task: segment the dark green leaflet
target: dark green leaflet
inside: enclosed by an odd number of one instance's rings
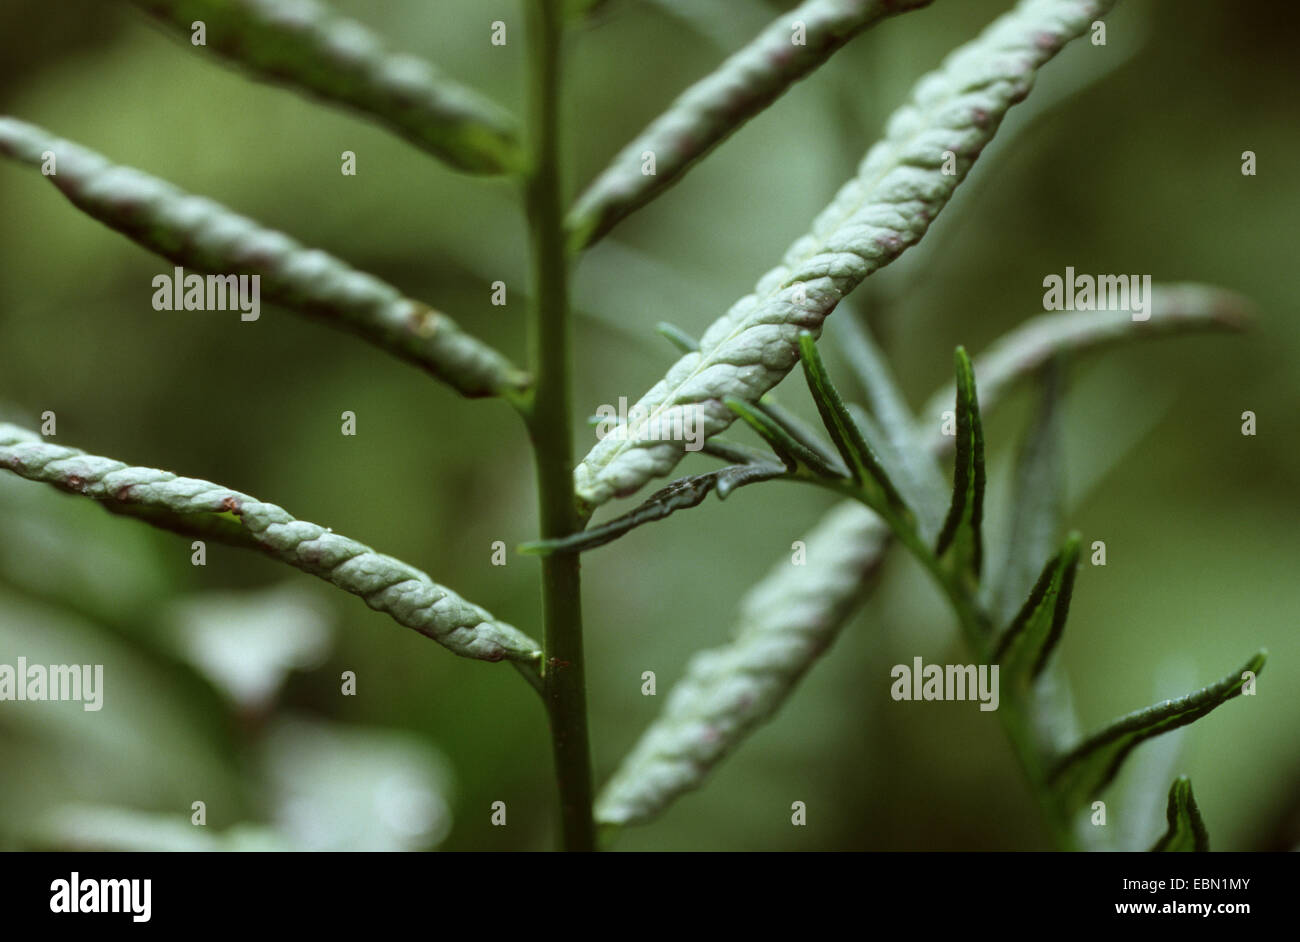
[[[713,491],[723,500],[733,491],[746,485],[783,476],[789,472],[782,465],[753,463],[728,467],[679,479],[651,495],[635,509],[602,525],[559,539],[526,543],[519,547],[519,552],[540,555],[559,553],[580,553],[609,543],[641,525],[663,519],[678,510],[697,506]]]
[[[936,555],[944,555],[963,535],[968,545],[964,552],[969,555],[971,572],[978,580],[982,566],[982,532],[983,504],[986,478],[984,437],[973,368],[964,347],[957,347],[954,356],[957,380],[956,403],[956,452],[952,503],[936,545]]]
[[[1210,848],[1209,835],[1193,794],[1190,779],[1185,776],[1181,776],[1172,783],[1169,793],[1166,816],[1168,825],[1167,830],[1151,848],[1151,852],[1208,852]]]
[[[820,357],[813,335],[805,330],[799,337],[800,353],[806,380],[824,424],[852,476],[876,506],[888,506],[906,516],[911,514],[898,491],[884,470],[879,458],[867,443],[861,431],[847,409]]]
[[[1127,755],[1142,742],[1150,738],[1194,722],[1241,693],[1248,673],[1256,676],[1262,671],[1268,652],[1260,651],[1240,669],[1201,689],[1178,699],[1166,701],[1124,716],[1082,742],[1058,761],[1049,774],[1048,780],[1067,808],[1083,805],[1114,779]]]
[[[1071,535],[1064,548],[1048,561],[1020,610],[1000,640],[994,654],[994,660],[1003,665],[1004,680],[1031,681],[1039,676],[1062,633],[1067,619],[1080,553],[1080,536],[1076,533]]]

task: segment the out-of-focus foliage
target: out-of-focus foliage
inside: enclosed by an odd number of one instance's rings
[[[1172,777],[1189,774],[1219,850],[1294,846],[1300,646],[1295,630],[1300,419],[1293,407],[1300,344],[1290,235],[1300,183],[1285,167],[1299,146],[1289,4],[1218,5],[1119,3],[1102,47],[1081,40],[1052,62],[923,241],[862,288],[874,331],[913,407],[949,377],[947,354],[958,343],[975,352],[1041,306],[1043,277],[1066,268],[1219,284],[1251,297],[1259,313],[1249,333],[1180,338],[1112,353],[1064,373],[1062,468],[1072,493],[1088,493],[1065,522],[1081,533],[1083,565],[1058,659],[1088,730],[1130,705],[1176,696],[1261,645],[1272,651],[1257,697],[1183,733],[1181,756],[1151,776],[1160,813]],[[105,664],[105,706],[0,703],[0,847],[139,841],[153,845],[547,848],[554,791],[542,710],[515,673],[457,659],[347,597],[251,554],[209,545],[207,567],[191,567],[189,544],[20,480],[0,479],[0,659]],[[11,422],[57,412],[59,442],[278,499],[306,517],[412,562],[536,637],[536,561],[513,554],[491,566],[493,540],[512,547],[536,535],[527,442],[506,405],[465,401],[377,350],[268,306],[255,324],[222,313],[153,311],[150,281],[166,264],[66,206],[35,173],[0,164],[0,399]],[[377,126],[246,79],[161,34],[126,4],[14,0],[0,8],[0,108],[302,238],[438,308],[519,362],[527,255],[514,187],[449,171]],[[771,723],[652,828],[629,831],[620,848],[1006,849],[1047,846],[996,722],[967,703],[894,703],[888,667],[911,660],[965,662],[948,613],[912,562],[889,559],[877,594]],[[882,23],[740,130],[661,199],[624,222],[580,264],[575,426],[582,451],[595,440],[582,417],[647,389],[674,359],[654,326],[666,319],[697,336],[765,271],[849,176],[913,81],[1006,8],[1001,0],[944,3]],[[648,669],[666,692],[694,653],[725,641],[736,601],[832,503],[817,490],[757,485],[642,530],[584,560],[596,773],[604,779],[661,706],[640,691]],[[721,0],[678,5],[611,0],[574,35],[568,106],[574,192],[683,90],[756,33],[782,4]],[[245,593],[251,605],[285,582],[336,628],[320,663],[293,658],[270,702],[251,709],[230,700],[231,679],[178,642],[176,612],[206,592]],[[339,10],[519,112],[522,44],[520,0],[337,1]],[[989,423],[989,508],[1005,507],[1014,450],[1033,400],[1017,393]],[[1108,818],[1120,828],[1154,789],[1113,793]],[[796,381],[778,387],[783,404],[812,419],[812,405]],[[487,42],[494,19],[519,25],[504,48]],[[318,792],[285,778],[288,760],[317,777]],[[987,545],[1003,545],[1009,520],[985,520]],[[821,348],[836,376],[845,375],[832,330]],[[1250,773],[1220,756],[1248,740]],[[358,439],[338,434],[343,409],[357,412]],[[789,826],[793,800],[808,804],[808,827]],[[1152,847],[1164,826],[1132,834],[1132,847]],[[508,827],[490,826],[492,801],[508,804]],[[193,801],[206,802],[207,830],[189,825]],[[341,151],[357,153],[357,176],[339,174]],[[489,303],[494,280],[510,286],[505,308]],[[1244,410],[1258,414],[1258,435],[1240,435]],[[1095,540],[1107,543],[1107,566],[1089,564]],[[341,696],[342,672],[356,672],[357,696]],[[1245,150],[1257,153],[1258,175],[1240,174]],[[688,456],[682,473],[712,467]]]

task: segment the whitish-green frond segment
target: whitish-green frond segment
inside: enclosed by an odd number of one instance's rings
[[[1058,354],[1104,348],[1114,344],[1181,333],[1208,330],[1241,330],[1249,320],[1250,305],[1241,295],[1216,287],[1191,282],[1153,285],[1149,320],[1135,321],[1129,311],[1097,311],[1051,312],[1032,318],[1001,337],[974,361],[982,407],[987,411],[995,407],[1012,386]],[[919,436],[936,454],[950,450],[955,439],[941,434],[942,412],[951,408],[955,391],[952,384],[936,392],[919,416]]]
[[[800,6],[777,17],[756,38],[721,64],[716,70],[684,91],[669,108],[623,149],[583,193],[566,220],[575,248],[590,245],[626,216],[670,187],[697,161],[801,79],[830,58],[844,44],[885,17],[930,4],[931,0],[805,0]],[[647,153],[655,158],[655,174],[642,172]]]
[[[980,378],[982,410],[987,416],[1004,398],[984,391],[990,386],[1003,391],[1033,375],[1048,358],[1068,350],[1083,351],[1112,342],[1124,342],[1145,336],[1165,336],[1184,331],[1237,329],[1245,322],[1249,305],[1238,295],[1201,285],[1177,285],[1158,292],[1149,324],[1134,323],[1126,312],[1110,321],[1103,314],[1049,315],[1014,331],[975,361]],[[699,727],[690,725],[692,716],[705,715],[708,689],[724,689],[728,663],[746,664],[749,658],[732,650],[758,648],[745,631],[730,646],[711,652],[701,668],[688,670],[679,700],[676,688],[666,699],[666,712],[645,734],[603,793],[605,821],[631,823],[653,817],[682,792],[698,785],[722,756],[719,752],[709,765],[693,772],[686,759],[694,753],[689,741],[700,739]],[[781,610],[781,600],[805,607],[807,618],[791,617],[786,624],[795,637],[828,611],[843,622],[865,594],[861,581],[807,573],[808,596],[788,588],[801,578],[783,562],[748,594],[743,611],[763,613],[763,604],[772,599],[774,613]],[[837,505],[803,541],[811,549],[823,542],[828,549],[809,554],[809,565],[833,565],[838,553],[858,559],[863,581],[873,569],[887,542],[885,526],[853,499]],[[938,457],[952,446],[952,436],[919,436],[931,456]],[[736,723],[728,727],[723,750],[733,750],[754,727]],[[792,684],[778,686],[765,706],[768,716],[792,693]],[[644,771],[660,784],[637,789],[635,777]],[[950,408],[955,394],[950,387],[935,400]],[[1054,739],[1077,739],[1077,732],[1072,729]],[[777,633],[781,628],[775,622],[758,621]],[[769,649],[781,650],[781,642],[768,640]],[[833,623],[826,628],[828,638],[838,629]],[[741,680],[741,691],[752,687]]]
[[[25,429],[0,422],[0,467],[26,479],[52,484],[62,490],[90,498],[119,513],[128,514],[169,529],[195,532],[215,516],[241,529],[249,545],[360,597],[370,606],[434,640],[460,656],[489,661],[537,662],[541,647],[517,629],[498,620],[409,565],[318,525],[295,519],[284,509],[210,482],[182,477],[164,471],[138,467],[53,444]]]
[[[497,351],[462,331],[449,316],[404,296],[396,288],[320,250],[307,248],[282,233],[265,227],[209,199],[185,193],[173,185],[134,168],[113,164],[104,156],[18,119],[0,116],[0,153],[38,169],[52,153],[56,172],[46,177],[79,209],[146,248],[178,264],[203,273],[221,275],[259,275],[261,297],[351,331],[432,373],[468,398],[511,394],[526,384],[525,376]]]
[[[889,530],[875,514],[855,502],[840,506],[804,538],[807,566],[783,561],[742,600],[733,643],[697,654],[688,664],[685,676],[675,685],[660,714],[610,780],[597,800],[596,819],[605,824],[629,824],[651,819],[683,792],[699,786],[715,765],[755,727],[774,713],[800,678],[836,636],[881,561]]]
[[[400,135],[459,169],[477,173],[498,173],[521,168],[523,160],[513,116],[477,92],[449,78],[422,58],[391,52],[377,35],[355,20],[343,18],[318,0],[131,0],[135,4],[191,41],[194,22],[205,24],[205,46],[270,81],[287,84],[322,99],[350,106],[381,120]]]
[[[870,149],[858,171],[814,222],[811,231],[791,245],[782,264],[761,278],[754,292],[739,301],[703,335],[699,352],[684,355],[629,413],[640,417],[619,434],[604,436],[574,471],[577,494],[592,506],[637,490],[653,477],[668,474],[683,456],[685,443],[662,435],[691,413],[706,436],[720,433],[735,417],[723,402],[730,397],[754,402],[783,378],[798,360],[798,336],[803,329],[818,335],[824,320],[847,293],[922,237],[996,131],[1008,109],[1028,94],[1038,68],[1112,6],[1115,0],[1024,0],[1012,11],[993,23],[980,37],[951,54],[941,68],[919,80],[909,103],[891,117],[884,138]]]
[[[1247,321],[1249,306],[1239,295],[1202,285],[1168,285],[1156,293],[1150,323],[1133,322],[1129,313],[1088,312],[1046,315],[1010,333],[976,361],[982,409],[987,416],[1005,398],[999,394],[1032,375],[1052,356],[1070,350],[1081,351],[1149,336],[1162,337],[1185,331],[1238,329]],[[709,690],[724,690],[729,663],[748,664],[744,651],[759,647],[744,630],[730,646],[708,653],[702,666],[689,668],[680,698],[675,687],[666,699],[666,713],[649,729],[606,789],[602,799],[603,821],[630,823],[653,817],[682,792],[699,785],[723,754],[711,755],[710,765],[694,770],[687,764],[701,735],[701,727],[692,725],[692,717],[705,716]],[[842,623],[866,593],[860,581],[807,574],[808,597],[789,587],[801,579],[787,564],[781,564],[747,596],[744,611],[762,614],[768,599],[777,613],[786,599],[792,608],[803,603],[808,618],[788,618],[788,630],[797,637],[827,611]],[[808,555],[809,565],[833,565],[838,553],[860,560],[859,569],[865,580],[887,543],[885,527],[852,499],[836,506],[804,540],[810,550],[824,540],[828,551]],[[735,721],[720,742],[723,751],[734,749],[754,727]],[[951,449],[953,437],[935,434],[918,436],[933,457]],[[764,715],[771,715],[792,692],[791,683],[775,687]],[[933,401],[950,409],[955,392],[949,387]],[[1078,739],[1077,731],[1070,729],[1051,738],[1061,741]],[[638,789],[636,776],[645,773],[657,783]],[[741,678],[739,703],[748,703],[742,694],[754,685]],[[765,640],[769,650],[789,648],[778,640]],[[779,625],[759,619],[758,623],[779,634]],[[1060,687],[1040,688],[1041,695],[1052,689],[1058,697]],[[837,624],[827,625],[827,638],[837,630]],[[1053,682],[1049,673],[1038,682]],[[854,514],[862,523],[854,527]],[[719,694],[714,700],[726,704]]]

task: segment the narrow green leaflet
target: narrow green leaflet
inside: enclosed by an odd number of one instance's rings
[[[791,437],[818,455],[841,476],[848,476],[848,469],[842,465],[841,457],[837,454],[835,449],[827,445],[817,432],[794,413],[776,402],[772,393],[763,397],[755,408],[786,431]]]
[[[763,397],[755,408],[774,423],[779,426],[793,439],[821,457],[827,465],[834,466],[839,460],[830,453],[812,430],[795,415],[778,404],[771,395]],[[656,330],[683,353],[698,351],[700,342],[680,328],[668,322],[661,322],[656,326]]]
[[[296,519],[279,507],[206,481],[180,477],[166,471],[137,467],[50,443],[34,433],[10,424],[0,424],[0,467],[29,480],[49,483],[67,492],[91,498],[107,508],[183,534],[206,538],[217,533],[223,540],[254,548],[362,598],[370,607],[436,641],[460,656],[488,661],[511,660],[534,669],[542,654],[537,642],[408,565],[322,527]]]
[[[699,351],[699,342],[685,331],[670,322],[661,322],[656,325],[656,330],[678,349],[682,353],[689,353]]]
[[[45,151],[54,155],[56,172],[46,177],[79,209],[155,253],[196,272],[222,276],[259,275],[261,297],[358,334],[378,346],[426,370],[467,397],[515,395],[527,385],[527,377],[498,352],[460,330],[447,315],[402,295],[397,289],[321,251],[306,248],[284,234],[262,226],[206,198],[190,195],[166,182],[129,167],[115,165],[97,153],[14,118],[0,116],[0,153],[34,168],[42,167]]]
[[[789,431],[763,411],[739,400],[729,399],[725,404],[767,441],[789,471],[794,472],[802,468],[818,477],[835,478],[843,476],[821,454],[799,441]]]
[[[928,542],[937,536],[948,505],[948,487],[937,463],[917,434],[916,420],[894,378],[887,361],[862,319],[851,310],[832,321],[831,333],[856,375],[866,397],[871,417],[881,433],[873,439],[879,444],[877,451],[907,504],[915,511],[921,536]],[[873,422],[859,420],[865,431]]]
[[[529,554],[546,555],[557,553],[578,553],[607,544],[642,525],[664,519],[678,510],[698,506],[712,491],[724,500],[732,491],[750,484],[785,476],[789,470],[781,464],[754,463],[735,465],[679,479],[651,495],[635,509],[606,523],[566,537],[522,544],[518,551]]]
[[[991,609],[996,620],[1001,623],[1011,617],[1031,585],[1039,568],[1058,543],[1064,520],[1065,481],[1061,420],[1061,363],[1049,363],[1041,383],[1042,391],[1038,411],[1022,442],[1015,468],[1010,530],[995,585]]]
[[[1241,295],[1215,287],[1192,283],[1154,285],[1149,321],[1134,321],[1128,311],[1051,312],[1031,319],[996,340],[974,363],[980,379],[981,399],[986,410],[998,405],[1010,387],[1060,354],[1097,350],[1132,341],[1207,330],[1243,330],[1249,321],[1250,305]],[[932,449],[944,454],[952,448],[952,440],[941,435],[940,416],[953,400],[955,389],[951,385],[937,392],[920,415],[919,433]]]
[[[836,504],[802,540],[810,550],[808,567],[792,567],[785,559],[751,590],[737,618],[742,628],[753,611],[771,616],[762,631],[741,630],[734,642],[693,660],[667,698],[667,706],[646,731],[603,791],[598,807],[602,822],[621,823],[650,820],[685,792],[700,786],[721,759],[740,745],[758,723],[751,720],[755,703],[746,694],[760,688],[744,667],[756,663],[763,649],[790,652],[782,678],[801,675],[826,649],[798,645],[807,636],[834,637],[870,591],[870,576],[881,562],[892,535],[884,523],[853,498]],[[1056,353],[1142,338],[1240,327],[1246,307],[1240,296],[1204,285],[1185,285],[1157,292],[1150,323],[1134,324],[1125,313],[1123,321],[1094,331],[1103,313],[1085,312],[1082,322],[1069,326],[1075,315],[1051,314],[1034,331],[1014,330],[991,348],[1024,352],[1021,356],[980,357],[983,413],[988,415],[1005,396],[988,397],[986,370],[996,375],[996,387],[1003,393],[1032,376]],[[950,407],[956,392],[951,387],[935,399],[933,436],[918,428],[918,439],[935,460],[952,448],[954,437],[939,434],[941,410]],[[761,706],[762,717],[774,714],[795,686],[781,681]],[[840,561],[857,569],[832,573],[814,571],[823,561],[833,567]],[[733,687],[728,687],[727,665],[739,665]],[[762,602],[773,600],[771,613],[763,613]],[[737,454],[725,460],[747,461],[747,454]],[[727,688],[737,692],[732,698],[721,695]],[[715,437],[706,444],[706,450],[720,440]],[[694,764],[696,754],[707,761]],[[1041,681],[1052,680],[1050,670]]]
[[[818,333],[825,318],[849,292],[871,274],[890,263],[923,236],[997,130],[1008,109],[1028,94],[1038,69],[1112,6],[1115,0],[1025,0],[995,22],[979,37],[950,55],[941,68],[919,80],[911,101],[891,117],[884,138],[871,148],[858,171],[814,222],[811,232],[794,242],[781,264],[761,278],[753,293],[741,299],[702,336],[699,351],[684,355],[637,404],[638,426],[629,437],[601,439],[574,471],[578,496],[591,507],[634,492],[652,478],[669,474],[684,455],[684,443],[643,433],[689,409],[694,411],[706,437],[723,431],[735,417],[723,404],[728,397],[755,403],[791,370],[798,358],[798,335],[805,330]],[[953,155],[956,174],[945,173],[946,154]]]
[[[854,403],[847,403],[847,410],[869,447],[874,451],[886,476],[896,487],[903,505],[907,508],[916,529],[924,542],[931,543],[936,539],[945,516],[949,500],[948,488],[941,478],[937,481],[938,488],[932,491],[928,483],[913,476],[914,468],[922,461],[933,464],[933,459],[919,442],[912,447],[910,459],[898,451],[885,432],[865,410]]]
[[[1080,553],[1080,538],[1077,533],[1071,535],[1064,548],[1047,562],[1024,603],[998,643],[993,659],[1002,666],[1003,683],[1025,686],[1040,675],[1051,653],[1061,636],[1067,619]]]
[[[807,565],[795,566],[785,559],[741,601],[732,643],[696,654],[667,698],[662,712],[620,766],[598,797],[595,812],[598,823],[618,825],[649,821],[683,793],[699,786],[712,768],[783,703],[803,675],[834,640],[859,600],[869,591],[888,540],[888,530],[879,517],[854,501],[840,506],[804,538]]]
[[[1172,783],[1169,793],[1167,809],[1168,830],[1151,848],[1151,852],[1206,852],[1210,850],[1209,835],[1195,800],[1189,777],[1181,776]]]
[[[1055,789],[1062,804],[1068,811],[1094,801],[1099,792],[1112,781],[1128,754],[1145,740],[1196,721],[1227,701],[1241,694],[1244,686],[1261,672],[1268,654],[1261,650],[1239,670],[1200,690],[1175,700],[1168,700],[1120,718],[1073,749],[1058,761],[1049,775],[1049,783]]]
[[[887,506],[906,515],[910,513],[894,485],[843,402],[822,361],[811,333],[805,332],[800,335],[800,353],[806,380],[824,424],[855,482],[861,487],[875,507],[880,508]]]
[[[936,544],[936,555],[942,556],[955,547],[957,566],[964,568],[968,567],[976,581],[980,578],[983,551],[982,540],[983,504],[986,480],[983,427],[972,365],[965,349],[959,346],[954,354],[957,377],[956,398],[956,432],[954,486],[949,512]]]
[[[768,451],[731,441],[718,435],[704,443],[702,451],[727,462],[740,465],[769,463],[779,465],[783,463],[779,457]]]
[[[679,179],[695,163],[799,80],[822,64],[851,39],[885,17],[928,5],[932,0],[806,0],[799,7],[777,18],[748,45],[729,58],[713,73],[689,88],[658,118],[620,152],[577,201],[566,221],[574,250],[596,242],[626,216],[655,198]],[[654,173],[645,172],[647,154],[653,155]]]
[[[759,481],[808,475],[821,479],[840,480],[850,476],[864,490],[873,509],[887,506],[905,521],[911,521],[910,510],[896,490],[889,475],[859,427],[859,420],[840,398],[819,357],[811,335],[805,334],[802,354],[809,385],[823,419],[841,455],[832,455],[816,435],[798,418],[767,398],[756,406],[737,400],[728,400],[728,406],[770,444],[779,463],[769,460],[763,453],[712,438],[704,450],[737,464],[707,473],[682,478],[656,492],[636,508],[602,525],[561,538],[524,544],[519,549],[526,553],[575,553],[605,545],[641,525],[660,520],[680,509],[698,506],[713,489],[722,500],[734,489]],[[871,426],[870,418],[862,414],[861,420]]]
[[[317,0],[130,0],[134,4],[183,36],[189,49],[195,22],[204,24],[206,47],[267,80],[290,86],[324,100],[350,106],[382,122],[408,140],[460,170],[491,174],[520,170],[524,162],[513,117],[480,94],[442,74],[424,59],[387,50],[383,41],[359,22],[341,17]]]

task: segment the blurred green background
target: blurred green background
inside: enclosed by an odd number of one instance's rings
[[[1168,339],[1090,358],[1071,369],[1067,413],[1072,526],[1108,545],[1108,566],[1082,569],[1061,656],[1085,727],[1219,678],[1264,645],[1272,651],[1258,694],[1136,754],[1161,771],[1147,784],[1137,763],[1110,793],[1112,821],[1139,847],[1155,838],[1170,773],[1190,773],[1217,850],[1285,849],[1300,843],[1300,648],[1294,623],[1300,570],[1295,218],[1300,130],[1291,4],[1125,0],[1109,20],[1107,46],[1077,42],[1051,63],[921,245],[863,287],[874,324],[914,405],[948,378],[955,343],[977,350],[1041,308],[1042,278],[1066,267],[1214,283],[1246,293],[1259,309],[1250,333]],[[105,709],[85,714],[78,704],[0,704],[0,846],[550,848],[556,825],[549,744],[538,699],[509,667],[463,661],[327,585],[256,555],[210,544],[206,568],[191,567],[189,543],[8,475],[0,477],[0,661],[104,663]],[[511,553],[506,567],[489,565],[493,540],[513,546],[535,535],[533,479],[526,436],[506,405],[465,401],[369,346],[268,304],[253,325],[232,314],[153,311],[151,277],[171,266],[77,212],[35,172],[3,162],[0,177],[0,404],[31,428],[45,409],[57,412],[59,443],[240,488],[412,563],[537,637],[537,562]],[[86,0],[8,0],[0,8],[2,110],[235,208],[449,311],[467,329],[522,360],[528,261],[516,185],[456,175],[368,121],[249,80],[158,30],[127,5]],[[888,667],[912,659],[964,663],[949,614],[917,566],[891,558],[878,591],[781,713],[657,823],[625,833],[620,849],[1039,849],[1047,840],[996,720],[967,703],[893,703]],[[847,178],[913,81],[1011,4],[994,0],[940,0],[862,36],[589,254],[577,270],[576,416],[581,454],[594,439],[582,416],[648,389],[674,357],[652,326],[666,318],[697,334],[751,288]],[[832,503],[823,493],[772,484],[679,515],[590,554],[584,562],[594,763],[602,781],[650,720],[693,651],[725,641],[736,601]],[[783,5],[755,0],[611,1],[600,19],[572,35],[568,92],[570,188],[579,187],[677,94],[763,26]],[[503,0],[339,0],[337,7],[521,112],[522,3]],[[989,421],[995,527],[1007,510],[1005,472],[1032,402],[1021,392]],[[812,414],[798,379],[781,387],[785,402]],[[507,47],[488,45],[489,22],[508,22]],[[790,801],[807,802],[807,828],[789,826]],[[657,671],[659,698],[640,695],[642,671]],[[341,411],[357,413],[358,437],[339,435]],[[491,281],[508,282],[506,307],[489,304]],[[206,802],[207,829],[189,826],[192,802]],[[508,827],[489,825],[492,802],[507,802]],[[339,174],[340,151],[358,154],[357,176]],[[1240,413],[1257,412],[1258,436],[1240,435]],[[1241,151],[1258,154],[1258,176],[1241,176]],[[341,672],[356,671],[357,696],[340,696]]]

